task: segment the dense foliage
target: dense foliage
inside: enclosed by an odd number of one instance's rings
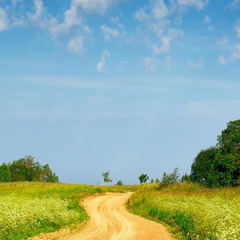
[[[7,164],[3,163],[0,167],[0,182],[8,182],[13,181],[11,182],[24,181],[30,181],[49,182],[58,182],[58,178],[54,172],[51,169],[48,164],[42,166],[39,162],[35,161],[35,158],[32,156],[27,156],[25,157],[17,160]]]
[[[200,152],[194,160],[191,169],[191,179],[193,182],[200,183],[207,186],[211,187],[230,186],[236,186],[240,185],[240,120],[239,120],[229,122],[226,129],[222,131],[221,135],[218,137],[218,141],[215,147],[211,147],[207,149]]]

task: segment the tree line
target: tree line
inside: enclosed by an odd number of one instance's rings
[[[52,171],[48,164],[42,165],[37,161],[34,160],[36,159],[32,156],[27,156],[23,158],[21,158],[10,163],[3,163],[0,167],[0,182],[14,182],[21,181],[40,182],[58,182],[59,180],[58,176]]]

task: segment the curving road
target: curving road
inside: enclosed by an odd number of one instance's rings
[[[90,220],[82,230],[82,231],[66,238],[63,240],[175,240],[168,232],[166,228],[160,224],[150,221],[132,214],[127,211],[125,205],[127,201],[131,195],[131,193],[109,193],[109,194],[91,197],[86,199],[83,203],[83,205],[87,212],[90,217]]]

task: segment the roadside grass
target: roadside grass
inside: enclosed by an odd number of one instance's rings
[[[83,198],[92,194],[108,192],[117,192],[136,191],[140,186],[97,186],[74,184],[48,183],[18,182],[16,183],[0,183],[0,239],[9,240],[21,240],[42,233],[52,232],[58,230],[63,227],[69,227],[74,228],[74,224],[80,223],[86,220],[87,216],[83,208],[79,205],[79,201]]]
[[[163,188],[159,188],[159,185],[153,184],[147,188],[138,190],[131,198],[128,203],[129,209],[134,213],[164,224],[175,234],[176,238],[184,240],[240,240],[240,188],[228,188],[214,189],[204,188],[198,185],[189,183],[179,183]]]

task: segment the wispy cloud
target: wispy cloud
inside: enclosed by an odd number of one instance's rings
[[[144,65],[146,71],[154,72],[160,69],[169,69],[173,67],[174,63],[173,58],[171,56],[167,56],[163,59],[158,58],[149,56],[143,59]]]
[[[69,52],[78,53],[82,53],[84,50],[84,38],[81,36],[77,37],[75,37],[70,40],[67,45],[67,50],[71,51]]]
[[[222,65],[226,65],[228,63],[226,57],[222,55],[221,54],[218,58],[218,64]]]
[[[199,58],[199,60],[195,61],[191,61],[187,62],[187,66],[191,69],[195,70],[199,70],[203,68],[204,64],[204,62],[203,58]]]
[[[237,37],[240,38],[240,20],[238,20],[235,25],[234,30],[236,34]]]
[[[8,28],[9,24],[8,21],[8,17],[6,11],[2,8],[0,8],[0,31],[2,31]]]
[[[117,3],[123,1],[127,1],[125,0],[72,0],[72,4],[78,7],[81,7],[83,10],[91,12],[92,11],[102,13],[106,12],[111,6]]]
[[[101,25],[100,27],[102,32],[104,36],[104,39],[107,41],[111,39],[112,38],[119,36],[119,31],[117,29],[111,28],[105,25]]]
[[[229,42],[229,37],[227,36],[225,36],[221,38],[217,43],[218,45],[223,46],[227,45]]]
[[[108,50],[104,50],[99,61],[98,62],[96,66],[96,71],[101,72],[103,72],[105,67],[106,61],[107,58],[110,57],[110,52]]]
[[[151,47],[153,54],[161,54],[169,52],[171,47],[171,44],[173,40],[183,36],[183,31],[179,28],[173,27],[174,23],[178,22],[180,23],[183,15],[189,8],[194,7],[200,10],[204,9],[208,2],[207,0],[187,0],[169,1],[169,4],[166,4],[164,0],[148,0],[149,4],[137,10],[134,15],[136,19],[146,26],[148,30],[150,29],[156,36],[157,38]]]
[[[235,46],[232,51],[232,55],[231,55],[233,59],[240,59],[240,44],[239,44]]]
[[[209,0],[178,0],[178,4],[182,6],[191,7],[195,7],[200,10],[203,10],[206,5],[208,4]]]

